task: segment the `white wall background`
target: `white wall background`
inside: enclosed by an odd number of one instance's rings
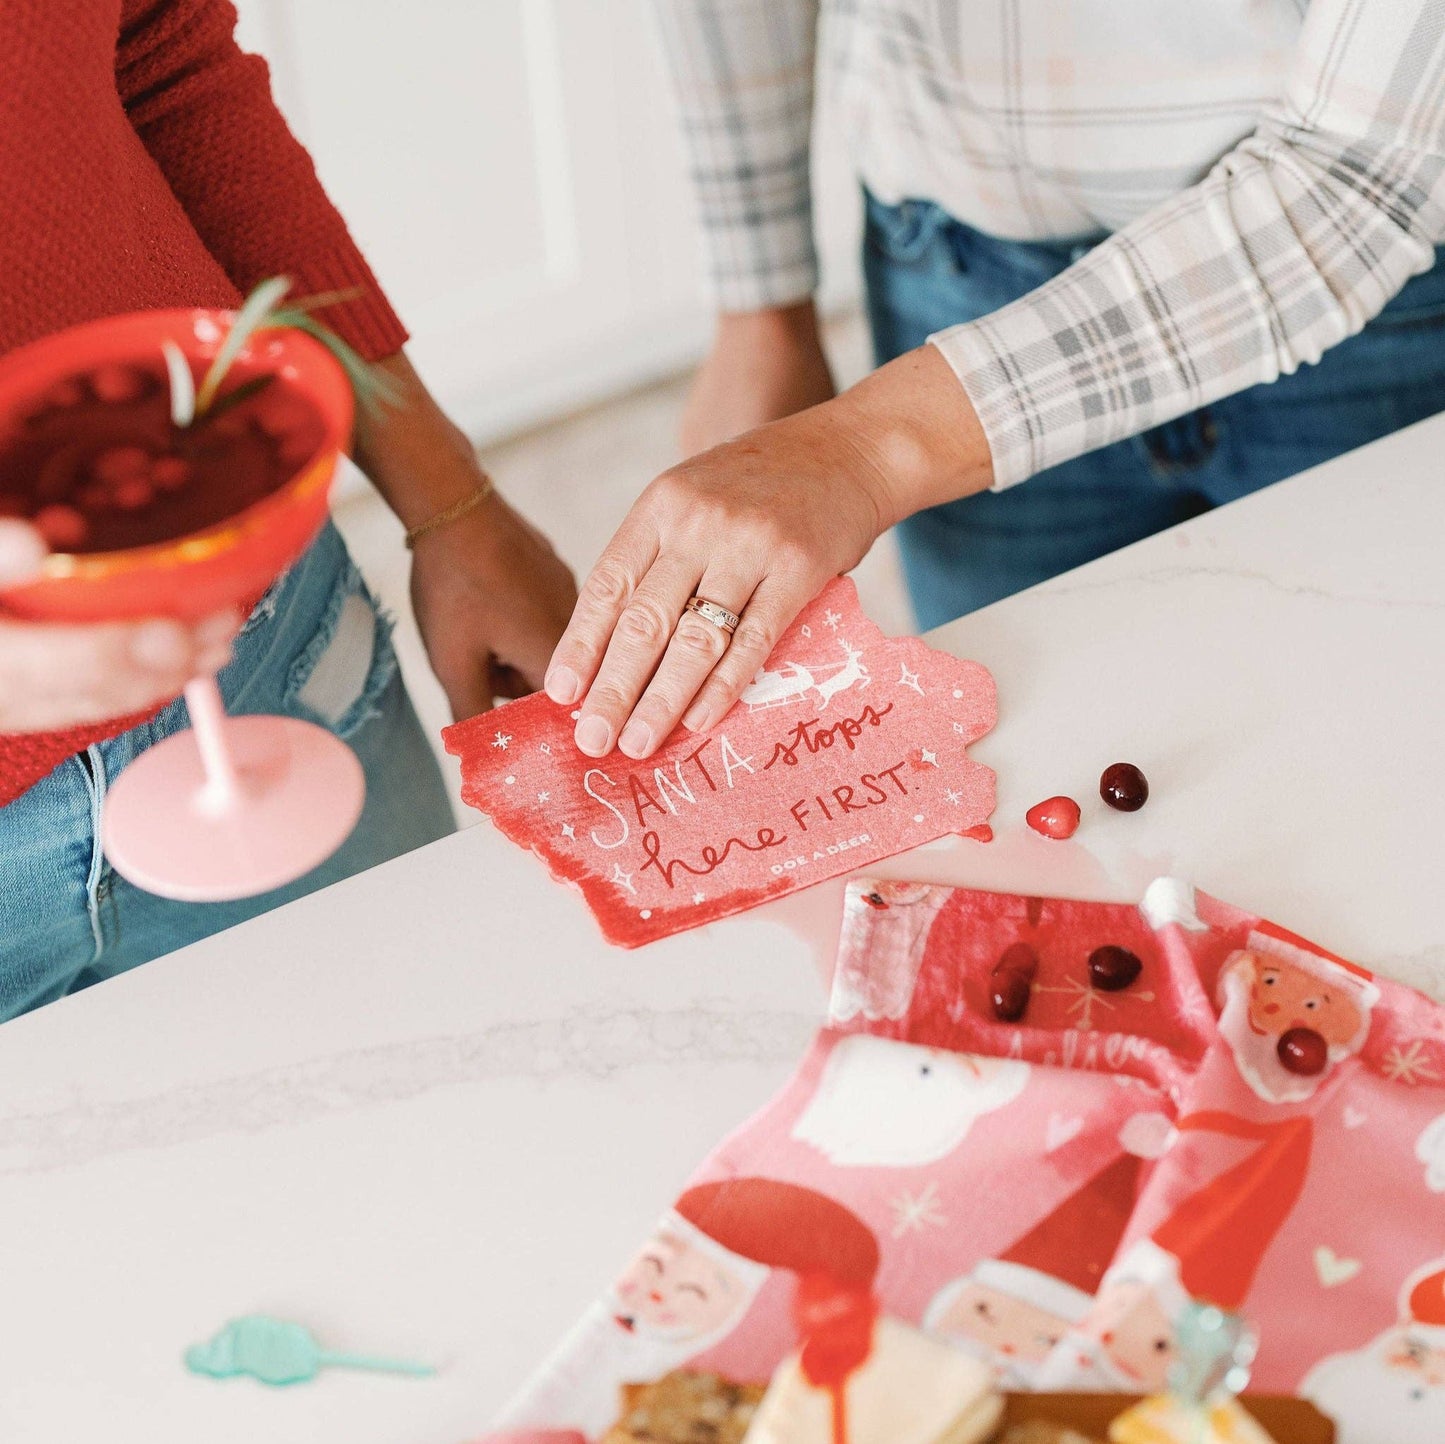
[[[709,331],[701,257],[668,79],[648,0],[240,0],[242,43],[270,59],[277,98],[414,336],[410,354],[446,407],[480,442],[497,438],[681,368],[699,356]],[[856,296],[856,198],[843,161],[826,146],[827,125],[819,124],[820,154],[815,169],[827,297],[835,306]]]

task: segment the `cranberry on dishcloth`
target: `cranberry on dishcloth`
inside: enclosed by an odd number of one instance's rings
[[[1017,942],[1007,948],[992,969],[990,977],[990,1000],[995,1016],[1002,1022],[1016,1022],[1024,1015],[1030,1000],[1032,983],[1037,971],[1039,957],[1028,943]]]
[[[1072,836],[1079,826],[1081,811],[1078,803],[1066,796],[1058,795],[1044,800],[1030,808],[1026,814],[1026,822],[1031,829],[1045,837],[1058,840],[1066,839]]]
[[[1147,780],[1138,767],[1130,763],[1120,762],[1107,767],[1101,776],[1099,789],[1102,800],[1110,807],[1120,811],[1133,812],[1143,807],[1148,799],[1149,791]]]
[[[1316,1076],[1324,1070],[1328,1061],[1328,1045],[1322,1035],[1309,1027],[1297,1026],[1289,1029],[1279,1037],[1276,1050],[1280,1063],[1290,1072],[1305,1076]]]
[[[1087,964],[1091,984],[1100,990],[1113,992],[1127,988],[1138,978],[1142,970],[1142,963],[1138,956],[1129,950],[1117,945],[1104,945],[1090,953]]]

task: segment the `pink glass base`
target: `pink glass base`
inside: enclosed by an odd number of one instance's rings
[[[138,757],[120,776],[106,798],[103,847],[114,869],[135,885],[160,896],[188,902],[224,901],[257,895],[297,879],[328,858],[349,836],[361,813],[366,789],[362,769],[351,749],[325,729],[300,720],[271,716],[243,716],[219,721],[235,784],[220,786],[208,779],[195,729],[178,733]]]

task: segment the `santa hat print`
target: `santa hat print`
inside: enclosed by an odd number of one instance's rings
[[[1401,1301],[1402,1322],[1408,1325],[1411,1333],[1435,1349],[1445,1349],[1445,1260],[1436,1260],[1411,1276],[1402,1288]]]
[[[844,1286],[870,1288],[880,1262],[877,1240],[865,1224],[845,1206],[811,1188],[766,1178],[742,1177],[701,1184],[686,1191],[676,1204],[676,1212],[698,1231],[729,1252],[764,1267],[789,1270],[803,1276],[821,1274]]]
[[[877,1306],[872,1289],[879,1264],[878,1240],[864,1222],[841,1203],[807,1187],[764,1178],[745,1177],[696,1186],[682,1196],[677,1209],[730,1251],[771,1267],[791,1271],[799,1277],[794,1312],[800,1338],[800,1364],[805,1378],[814,1385],[837,1388],[869,1354]]]
[[[1096,1173],[996,1259],[983,1260],[973,1271],[968,1280],[1040,1308],[1073,1324],[1082,1319],[1119,1244],[1135,1202],[1141,1159],[1125,1153]],[[940,1298],[930,1311],[945,1309],[951,1300]]]
[[[1312,1145],[1312,1124],[1305,1115],[1276,1122],[1253,1122],[1227,1113],[1208,1111],[1185,1116],[1177,1122],[1180,1133],[1205,1131],[1257,1142],[1260,1146],[1182,1201],[1152,1235],[1158,1248],[1178,1261],[1178,1280],[1187,1296],[1232,1312],[1241,1308],[1265,1254],[1296,1204],[1305,1182]]]

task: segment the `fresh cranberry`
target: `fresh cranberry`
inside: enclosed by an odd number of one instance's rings
[[[1031,994],[1031,984],[1025,976],[1019,973],[995,974],[991,982],[990,999],[995,1016],[1002,1022],[1015,1022],[1022,1018],[1027,1009]]]
[[[1116,945],[1105,945],[1094,950],[1089,956],[1087,965],[1091,983],[1096,988],[1108,992],[1118,991],[1128,987],[1138,978],[1142,970],[1142,962],[1133,952]]]
[[[1132,764],[1120,762],[1105,768],[1100,781],[1100,795],[1106,804],[1119,811],[1134,812],[1143,807],[1148,799],[1149,789],[1147,781],[1140,769]]]
[[[992,970],[994,975],[1005,973],[1018,973],[1031,982],[1036,975],[1038,966],[1038,957],[1036,951],[1030,944],[1020,941],[1012,944],[1003,952]]]
[[[125,482],[145,477],[151,466],[151,455],[139,446],[121,446],[111,448],[97,455],[90,466],[91,473],[97,481],[113,488]]]
[[[83,545],[89,534],[89,526],[82,514],[71,506],[51,505],[42,508],[33,518],[33,524],[41,534],[52,551],[68,551]]]
[[[117,363],[103,366],[94,371],[89,378],[92,391],[99,400],[109,403],[120,404],[136,400],[150,390],[150,380],[144,372],[132,366]]]
[[[1038,833],[1048,838],[1059,840],[1070,838],[1078,828],[1081,815],[1079,804],[1067,796],[1060,795],[1046,799],[1028,810],[1026,816],[1027,825]]]
[[[1290,1072],[1306,1076],[1316,1076],[1324,1070],[1328,1061],[1328,1046],[1324,1038],[1316,1031],[1307,1027],[1298,1026],[1289,1029],[1279,1038],[1276,1051],[1281,1064]]]
[[[116,485],[113,489],[114,504],[121,510],[138,510],[150,504],[154,499],[155,493],[150,483],[143,476],[124,480]]]
[[[1005,1022],[1016,1022],[1023,1016],[1029,1005],[1032,981],[1037,972],[1038,956],[1028,943],[1016,942],[1005,950],[992,970],[990,981],[990,1000],[996,1017]]]
[[[161,456],[154,461],[150,467],[149,478],[153,486],[158,490],[168,492],[183,489],[192,478],[192,467],[185,459],[175,456]]]

